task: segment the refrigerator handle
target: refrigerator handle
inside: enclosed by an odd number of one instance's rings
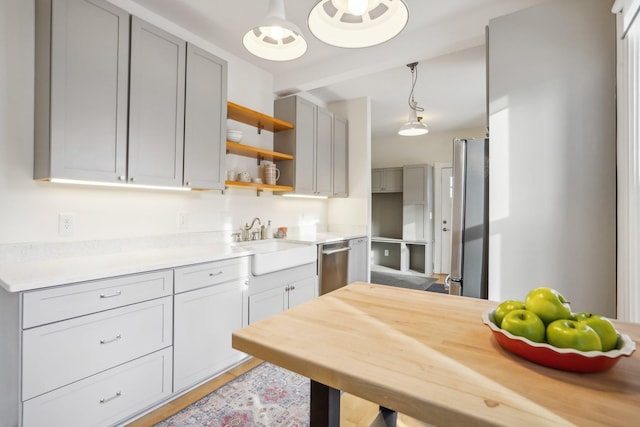
[[[462,276],[465,214],[465,192],[466,170],[466,140],[462,139],[454,139],[453,166],[452,174],[453,178],[452,222],[451,226],[451,276],[453,281],[460,281]]]

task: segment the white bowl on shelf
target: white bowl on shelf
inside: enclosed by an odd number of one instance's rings
[[[239,130],[227,130],[227,140],[234,142],[239,142],[241,141],[243,136],[243,132]]]

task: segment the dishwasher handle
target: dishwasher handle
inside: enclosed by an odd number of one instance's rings
[[[323,250],[322,253],[324,255],[331,255],[337,253],[348,251],[349,251],[353,248],[349,247],[342,247],[344,248],[331,249],[327,250]]]

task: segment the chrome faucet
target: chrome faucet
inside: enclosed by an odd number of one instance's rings
[[[256,240],[260,239],[260,229],[256,232],[251,232],[257,220],[259,228],[262,224],[260,218],[256,217],[252,220],[252,221],[250,225],[246,223],[243,229],[243,234],[242,239],[246,241],[247,240]]]

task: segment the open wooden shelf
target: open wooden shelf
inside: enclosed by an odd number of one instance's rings
[[[294,125],[290,123],[264,114],[239,105],[229,101],[227,103],[227,118],[256,127],[259,132],[263,129],[273,132],[276,132],[293,129]]]
[[[252,182],[248,182],[232,181],[227,180],[224,185],[227,187],[235,187],[249,189],[255,189],[259,192],[264,190],[277,191],[293,191],[295,188],[288,186],[263,184],[257,184]]]
[[[226,149],[227,153],[256,158],[258,161],[263,160],[293,160],[294,156],[287,154],[250,146],[231,141],[226,141]]]

